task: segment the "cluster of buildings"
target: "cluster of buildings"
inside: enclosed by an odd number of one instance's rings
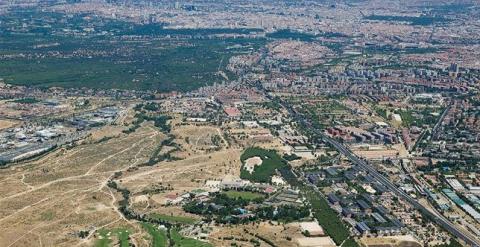
[[[88,135],[87,130],[107,124],[115,121],[119,113],[119,109],[112,107],[106,107],[71,118],[67,121],[51,119],[46,123],[30,123],[17,127],[10,128],[0,131],[0,162],[4,163],[15,162],[30,158],[51,150],[56,147],[66,144],[72,143],[83,138]]]
[[[398,143],[398,139],[394,130],[386,128],[379,128],[373,131],[369,131],[357,128],[353,128],[341,126],[337,126],[333,127],[326,128],[326,132],[333,137],[339,138],[345,143],[360,143],[383,144],[393,144]]]
[[[477,225],[480,225],[480,197],[479,199],[480,193],[475,189],[478,188],[470,183],[468,186],[464,186],[464,183],[458,180],[455,175],[446,175],[444,176],[446,184],[448,184],[450,188],[446,188],[441,191],[455,204],[463,210],[475,220]],[[470,179],[465,179],[463,181],[467,181]]]
[[[297,155],[314,159],[317,148],[283,116],[280,110],[265,109],[279,107],[269,102],[258,87],[273,95],[298,101],[303,114],[311,110],[328,135],[348,144],[386,145],[403,144],[409,154],[467,164],[474,177],[466,187],[466,179],[446,176],[435,189],[418,187],[428,184],[418,180],[416,171],[398,166],[399,160],[383,162],[376,167],[413,197],[425,196],[453,219],[451,212],[456,206],[468,215],[458,220],[474,219],[464,224],[470,229],[478,229],[480,216],[480,191],[477,177],[480,158],[480,100],[472,95],[479,89],[480,73],[478,35],[480,28],[477,22],[480,13],[477,8],[468,7],[439,13],[437,8],[413,1],[403,4],[393,4],[389,1],[375,3],[375,7],[370,6],[370,1],[350,5],[342,3],[325,4],[300,1],[244,1],[237,3],[226,1],[198,1],[194,3],[159,1],[124,1],[115,4],[110,1],[94,0],[68,4],[46,5],[47,9],[72,15],[87,13],[86,19],[105,18],[130,21],[136,24],[164,25],[166,32],[163,38],[246,38],[266,41],[267,45],[258,51],[253,50],[228,58],[227,70],[240,78],[229,84],[206,86],[191,93],[162,95],[151,93],[155,98],[162,98],[160,111],[183,114],[186,121],[199,123],[208,122],[233,122],[241,129],[248,129],[253,142],[270,141],[277,135],[281,143]],[[304,178],[323,191],[329,204],[348,225],[353,233],[359,236],[376,236],[393,235],[412,232],[423,240],[447,240],[447,236],[432,225],[425,227],[419,214],[359,167],[330,167],[304,173]],[[94,112],[82,113],[64,122],[45,125],[27,125],[23,127],[5,130],[0,133],[0,161],[14,161],[43,152],[59,144],[71,142],[82,136],[85,130],[114,121],[120,110],[113,108],[104,108]],[[213,193],[223,190],[251,190],[271,195],[276,192],[266,203],[277,204],[293,204],[301,202],[301,196],[294,190],[278,189],[283,182],[277,178],[276,186],[249,183],[242,180],[206,181],[205,188]],[[64,110],[59,102],[46,101],[40,106],[11,105],[23,116],[56,114]],[[102,97],[107,96],[141,98],[143,93],[133,91],[74,89],[56,94],[63,96],[80,92]],[[92,21],[84,26],[69,25],[58,33],[77,36],[113,35],[109,31],[93,26]],[[4,98],[19,98],[28,95],[45,99],[40,90],[12,88],[0,84],[0,95]],[[416,24],[412,21],[391,21],[393,14],[407,13],[412,20],[441,15],[445,20],[437,25]],[[170,204],[180,204],[192,199],[192,194],[166,196]],[[302,229],[316,236],[323,237],[323,230],[313,223],[304,223]],[[193,196],[193,200],[206,201],[209,197],[209,192],[200,192]],[[101,56],[106,55],[93,51],[82,51],[75,56]],[[205,34],[194,37],[183,30],[204,30]],[[31,22],[17,26],[25,30],[32,28]],[[443,116],[437,112],[445,107],[452,102]],[[335,98],[322,101],[317,99],[319,95]],[[12,5],[0,4],[0,13]],[[6,108],[0,108],[0,115],[10,114]],[[395,126],[380,122],[382,118],[395,124]],[[285,37],[275,38],[283,29]],[[208,33],[212,29],[220,29],[224,31]],[[419,144],[421,152],[414,154]],[[306,96],[316,98],[310,102]],[[44,23],[54,24],[52,19]],[[455,169],[467,169],[458,165]],[[59,53],[55,57],[65,56]]]
[[[291,189],[289,187],[282,178],[278,176],[273,176],[271,184],[255,183],[237,178],[227,177],[220,180],[207,180],[202,188],[189,192],[181,194],[175,193],[170,193],[165,196],[165,205],[183,205],[189,202],[195,201],[196,202],[205,202],[211,199],[211,196],[226,191],[242,191],[258,193],[267,197],[267,198],[262,204],[269,206],[280,206],[282,205],[303,206],[303,199],[299,191]]]
[[[73,131],[61,125],[57,125],[53,126],[27,126],[5,130],[0,133],[0,163],[6,163],[19,161],[30,158],[48,151],[56,147],[57,146],[72,142],[85,136],[85,133]]]
[[[434,135],[433,141],[426,147],[425,152],[427,155],[438,158],[462,159],[471,160],[480,160],[480,107],[473,97],[469,99],[461,100],[455,100],[443,119]]]
[[[325,194],[325,198],[328,202],[330,207],[335,210],[342,219],[350,228],[352,232],[359,236],[373,236],[378,237],[404,235],[408,233],[412,233],[419,239],[428,239],[429,233],[433,229],[438,232],[433,225],[431,229],[425,229],[421,221],[417,221],[418,213],[411,211],[411,207],[407,204],[396,200],[394,194],[376,181],[369,174],[357,167],[348,166],[329,166],[317,171],[304,172],[303,177],[312,184],[317,186]],[[447,235],[440,233],[427,241],[442,241],[449,238]],[[404,184],[405,190],[415,193],[415,189],[409,190],[409,182],[406,180],[398,183]]]

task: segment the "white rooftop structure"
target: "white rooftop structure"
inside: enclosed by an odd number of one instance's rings
[[[450,179],[446,179],[447,183],[455,190],[458,191],[462,191],[466,189],[464,187],[457,179],[451,178]]]
[[[396,121],[397,122],[402,122],[402,119],[400,115],[398,114],[392,114],[391,116],[392,120]]]

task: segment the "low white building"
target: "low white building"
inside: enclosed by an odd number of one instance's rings
[[[286,181],[281,177],[276,175],[273,175],[271,181],[273,185],[275,185],[279,186],[283,186],[287,185]]]

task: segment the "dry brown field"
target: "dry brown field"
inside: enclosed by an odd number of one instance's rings
[[[209,238],[210,242],[216,246],[231,246],[232,243],[236,243],[239,246],[255,246],[249,240],[254,239],[260,242],[262,246],[271,246],[253,235],[257,234],[263,238],[269,240],[277,246],[286,247],[296,247],[297,245],[295,239],[304,236],[300,233],[300,229],[298,223],[283,224],[279,224],[275,222],[262,222],[260,223],[254,223],[229,227],[221,227],[215,228]],[[230,239],[233,235],[234,239]]]
[[[20,123],[19,121],[9,120],[1,120],[0,118],[0,130],[11,128],[19,124]]]
[[[160,154],[176,149],[170,154],[176,159],[166,160],[150,166],[144,166],[165,139],[169,138],[150,123],[145,123],[138,129],[129,135],[121,132],[128,127],[122,125],[105,127],[92,133],[89,137],[68,148],[62,147],[36,160],[20,163],[0,170],[0,246],[93,246],[100,236],[97,230],[122,228],[130,230],[130,243],[140,246],[149,246],[148,235],[138,222],[127,220],[118,210],[118,201],[123,199],[120,193],[116,192],[107,186],[108,181],[114,178],[114,174],[120,171],[122,175],[115,179],[118,185],[131,191],[130,207],[136,212],[150,214],[177,215],[198,219],[200,217],[183,212],[180,206],[164,206],[161,202],[167,194],[180,194],[203,187],[207,179],[220,179],[226,176],[238,177],[240,170],[239,158],[242,150],[227,145],[220,128],[212,126],[174,125],[170,134],[173,138],[173,144],[162,148]],[[171,190],[150,194],[143,192],[159,184],[168,185]],[[212,137],[217,136],[222,140],[213,150]],[[81,230],[90,233],[84,238],[79,237]]]
[[[131,228],[134,232],[139,232],[139,226],[128,221],[117,211],[117,202],[119,195],[107,187],[107,182],[115,172],[126,170],[148,160],[155,147],[164,139],[164,135],[159,132],[151,126],[146,126],[139,129],[134,133],[100,142],[85,141],[81,144],[70,149],[61,148],[35,161],[17,164],[5,169],[0,170],[0,233],[0,246],[72,246],[79,245],[92,246],[95,235],[94,230],[119,225]],[[90,235],[82,240],[76,235],[80,231],[91,231]]]

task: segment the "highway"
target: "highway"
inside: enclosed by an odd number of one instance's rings
[[[431,134],[431,138],[436,138],[438,130],[442,124],[446,116],[450,110],[452,106],[452,103],[450,103],[444,111],[433,128]]]
[[[319,136],[324,142],[329,144],[342,154],[346,156],[352,163],[361,167],[375,178],[375,180],[393,192],[399,197],[411,204],[415,208],[427,216],[434,222],[446,230],[459,239],[465,241],[469,246],[480,247],[480,240],[478,239],[468,232],[460,230],[457,227],[441,214],[436,214],[430,211],[416,200],[403,191],[401,190],[383,175],[378,172],[375,168],[362,159],[357,156],[345,146],[317,129],[313,128],[311,124],[307,121],[303,115],[298,113],[290,106],[282,103],[283,107],[285,107],[294,120],[299,122]]]
[[[425,138],[430,137],[431,139],[435,138],[439,128],[443,122],[450,109],[451,109],[452,103],[450,102],[447,106],[446,108],[441,115],[432,129],[430,135],[427,135],[428,131],[426,130],[423,131],[420,137],[415,143],[414,147],[411,149],[410,153],[418,150],[419,145],[423,142]]]
[[[288,103],[280,102],[281,106],[287,110],[292,119],[315,133],[326,143],[328,143],[338,151],[349,159],[352,163],[361,167],[366,171],[373,176],[375,180],[393,192],[399,197],[411,204],[415,208],[427,216],[434,222],[459,239],[463,240],[467,245],[475,247],[480,247],[480,239],[477,238],[470,233],[457,228],[455,225],[442,215],[440,213],[436,214],[432,212],[422,205],[416,200],[403,191],[401,190],[388,179],[377,171],[374,167],[369,164],[364,160],[358,157],[345,146],[312,126],[310,122],[301,114],[296,112]],[[450,108],[450,104],[442,115],[433,129],[432,133],[437,130]],[[264,90],[262,86],[257,84],[258,85],[252,85],[264,93],[265,97],[270,100],[273,100],[273,96]]]
[[[343,145],[322,133],[321,132],[322,139],[334,147],[340,152],[344,155],[355,164],[365,169],[370,174],[380,183],[396,194],[398,196],[408,202],[414,207],[432,220],[436,223],[441,226],[455,236],[464,241],[468,244],[476,247],[480,246],[480,240],[477,239],[470,234],[461,230],[457,229],[457,227],[447,219],[441,215],[437,215],[433,213],[426,208],[417,201],[393,184],[391,181],[381,174],[373,167],[365,161],[359,158]]]

